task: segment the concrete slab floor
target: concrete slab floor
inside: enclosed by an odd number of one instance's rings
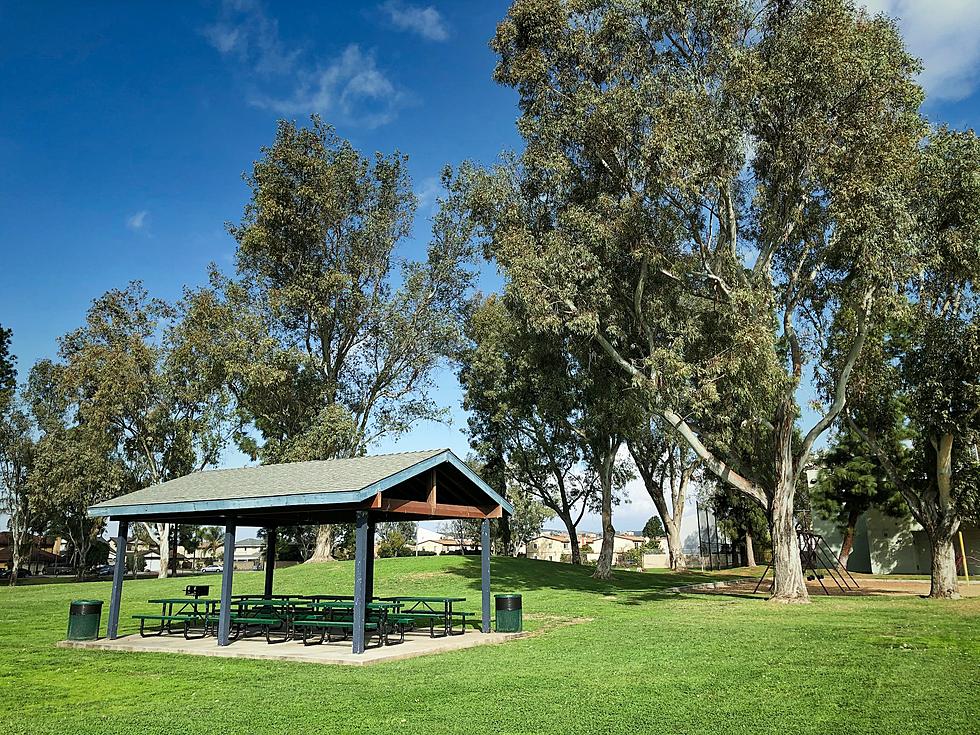
[[[261,637],[238,640],[225,647],[218,646],[214,637],[186,641],[181,635],[168,635],[142,638],[137,634],[122,636],[114,640],[102,639],[91,641],[60,641],[57,647],[108,651],[185,654],[231,658],[243,658],[327,664],[364,665],[434,654],[503,642],[528,635],[528,633],[484,633],[469,631],[463,635],[435,638],[419,634],[409,634],[403,643],[368,649],[362,655],[352,654],[350,640],[346,641],[307,646],[298,641],[269,644]]]

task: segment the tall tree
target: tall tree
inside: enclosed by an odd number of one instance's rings
[[[977,289],[980,272],[980,141],[972,131],[958,132],[941,127],[933,132],[919,153],[909,195],[917,210],[913,237],[915,270],[899,291],[894,317],[881,325],[859,371],[861,389],[849,424],[875,451],[904,498],[913,517],[925,530],[931,546],[931,598],[947,598],[959,596],[953,541],[965,511],[977,504],[977,447],[980,436],[980,296]],[[894,401],[898,400],[907,415],[906,429],[911,434],[907,471],[889,443]]]
[[[134,282],[123,290],[110,290],[94,301],[86,316],[86,324],[60,339],[60,363],[39,362],[32,374],[38,396],[44,396],[49,408],[45,409],[48,433],[72,431],[76,426],[114,441],[113,455],[127,463],[127,471],[139,488],[156,484],[215,465],[236,427],[232,419],[230,397],[206,357],[211,342],[186,315],[189,305],[185,300],[175,307],[150,297],[140,283]],[[170,524],[150,523],[146,527],[160,550],[160,577],[167,576]]]
[[[265,149],[245,179],[252,193],[240,223],[228,227],[238,244],[236,256],[239,281],[217,281],[218,288],[198,294],[201,324],[211,324],[216,332],[213,350],[242,412],[256,427],[261,444],[242,434],[243,448],[264,463],[357,456],[382,437],[398,436],[420,420],[438,420],[445,414],[429,393],[442,358],[455,353],[472,278],[468,224],[448,208],[436,214],[426,260],[408,261],[399,252],[411,233],[416,205],[404,156],[397,153],[366,158],[315,115],[307,129],[281,120],[273,144]],[[328,526],[321,528],[312,561],[330,558],[333,544]]]
[[[827,449],[819,453],[819,468],[816,480],[811,488],[811,499],[816,510],[826,517],[832,519],[841,535],[841,547],[837,558],[846,569],[853,546],[856,528],[859,517],[873,507],[894,516],[907,516],[908,511],[899,491],[874,452],[853,429],[846,426],[835,433]],[[889,447],[889,452],[898,466],[907,466],[907,449],[902,442],[906,437],[901,425],[895,422],[888,441],[882,436],[879,440]]]
[[[16,358],[10,351],[12,331],[0,325],[0,414],[5,413],[14,396],[16,388]]]
[[[23,554],[29,545],[31,537],[38,529],[42,516],[29,490],[29,482],[34,470],[36,458],[36,443],[33,433],[34,428],[28,415],[17,406],[16,400],[12,398],[0,412],[0,512],[7,516],[10,535],[11,571],[8,581],[11,586],[15,585]]]
[[[503,545],[504,554],[516,554],[519,548],[525,548],[532,538],[540,534],[546,522],[554,517],[554,513],[523,487],[515,484],[511,486],[508,496],[514,508],[510,521],[510,545]]]
[[[484,216],[493,254],[505,269],[509,297],[521,302],[535,328],[593,338],[621,368],[623,382],[642,390],[659,415],[697,454],[707,469],[764,507],[771,523],[776,570],[773,599],[788,602],[807,602],[794,521],[793,493],[814,445],[844,408],[850,375],[880,301],[908,262],[902,251],[908,219],[900,179],[921,135],[919,65],[906,51],[893,21],[855,8],[849,0],[804,0],[764,4],[735,0],[572,3],[515,0],[491,44],[499,56],[495,79],[519,92],[524,153],[479,192],[474,208]],[[798,391],[809,374],[823,375],[828,397],[817,420],[801,429]],[[739,466],[730,445],[748,435],[759,445],[763,466]],[[852,327],[828,350],[829,326],[845,319]],[[725,410],[729,400],[751,410],[740,416]]]
[[[45,519],[48,530],[68,539],[71,545],[73,567],[80,580],[88,563],[90,549],[98,542],[106,525],[105,518],[89,518],[88,508],[92,505],[136,489],[125,463],[117,456],[112,438],[95,426],[84,424],[67,428],[56,429],[45,434],[38,443],[35,467],[30,480],[32,502]]]
[[[532,494],[562,521],[570,537],[572,563],[582,563],[576,528],[587,510],[596,509],[601,500],[602,490],[595,462],[591,468],[584,467],[584,436],[579,427],[583,409],[583,387],[582,375],[567,342],[552,335],[537,334],[522,328],[520,321],[497,296],[490,296],[474,308],[467,324],[468,349],[461,351],[460,381],[464,389],[464,408],[470,412],[469,426],[472,445],[479,447],[490,439],[501,444],[509,480]]]
[[[627,446],[644,486],[656,509],[667,539],[670,567],[675,570],[683,568],[682,523],[688,491],[697,468],[697,458],[686,442],[681,441],[669,427],[666,431],[655,419],[649,418],[638,431],[633,431],[627,441]]]
[[[16,585],[22,554],[33,530],[37,516],[31,503],[28,491],[28,481],[34,460],[35,445],[30,418],[16,404],[16,357],[9,352],[12,332],[0,326],[0,512],[8,516],[8,527],[11,538],[11,573],[8,579],[10,586]]]

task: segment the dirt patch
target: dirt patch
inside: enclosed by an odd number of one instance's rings
[[[541,623],[541,627],[530,631],[526,631],[526,635],[531,637],[543,634],[559,628],[580,624],[592,622],[594,618],[581,616],[573,617],[559,616],[541,613],[528,613],[523,616],[523,619]]]
[[[823,588],[817,580],[807,581],[808,590],[811,596],[824,595],[824,587],[831,596],[928,596],[930,585],[928,580],[887,579],[854,575],[858,588],[841,590],[828,576],[823,579]],[[723,595],[727,594],[752,595],[756,587],[757,580],[746,580],[732,583],[721,589],[694,589],[690,591],[700,594],[708,594]],[[960,591],[961,597],[980,597],[980,584],[973,582],[966,584],[961,580]],[[758,597],[767,597],[770,591],[771,579],[767,578],[759,587]]]
[[[442,577],[447,573],[453,572],[455,570],[448,570],[445,572],[421,572],[404,574],[401,578],[408,581],[423,581],[430,580],[435,578]]]

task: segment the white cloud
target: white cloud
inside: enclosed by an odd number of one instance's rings
[[[428,40],[437,41],[443,41],[449,38],[448,27],[438,10],[431,6],[419,6],[406,4],[398,0],[388,0],[379,7],[385,13],[392,24],[399,29],[415,33]]]
[[[443,192],[440,176],[427,176],[420,181],[416,188],[415,194],[418,200],[418,207],[422,210],[428,210],[434,207],[438,198]]]
[[[408,97],[379,68],[373,55],[354,44],[349,45],[334,59],[314,59],[301,48],[289,50],[280,36],[277,21],[267,16],[259,0],[224,0],[220,20],[201,31],[209,43],[224,56],[237,60],[245,71],[252,89],[249,94],[249,103],[288,116],[303,116],[316,112],[335,123],[348,123],[370,128],[392,121]]]
[[[391,121],[404,101],[405,95],[378,69],[373,55],[362,51],[355,43],[345,49],[340,56],[321,69],[298,72],[294,89],[287,96],[261,95],[250,100],[257,106],[267,108],[283,115],[302,115],[317,112],[329,120],[354,121],[366,128],[377,127]]]
[[[127,228],[133,231],[141,231],[147,223],[147,219],[149,214],[148,210],[141,210],[127,217],[126,222]]]
[[[960,100],[972,94],[980,84],[980,2],[976,0],[861,0],[872,12],[883,12],[897,19],[910,51],[923,60],[924,69],[920,80],[931,100]]]

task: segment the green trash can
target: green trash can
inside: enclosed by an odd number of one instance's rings
[[[500,594],[495,596],[495,631],[500,632],[520,632],[522,628],[522,596],[518,594]]]
[[[70,603],[68,631],[68,640],[79,641],[98,639],[103,601],[99,600],[75,600]]]

